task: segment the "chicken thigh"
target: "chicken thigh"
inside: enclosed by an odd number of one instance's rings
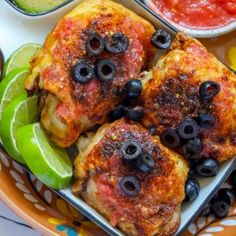
[[[178,33],[167,53],[158,61],[155,67],[143,81],[143,89],[140,101],[144,107],[144,113],[143,124],[147,127],[154,126],[159,136],[169,128],[176,129],[188,138],[188,131],[191,135],[192,130],[197,124],[196,131],[193,137],[199,136],[202,143],[202,148],[199,154],[199,158],[213,158],[221,162],[233,157],[236,153],[236,78],[235,74],[208,52],[204,46],[198,41],[182,33]],[[190,152],[185,154],[191,158],[191,151],[193,155],[195,150],[186,150]],[[183,138],[182,143],[188,142]],[[187,130],[182,130],[184,126]]]
[[[87,203],[107,218],[113,226],[117,226],[128,235],[141,235],[146,236],[157,235],[161,236],[168,235],[172,235],[176,230],[179,224],[180,218],[180,205],[183,200],[185,195],[184,188],[188,173],[188,166],[184,159],[176,153],[163,146],[160,142],[158,137],[150,136],[147,130],[137,123],[122,119],[110,124],[106,124],[99,128],[95,135],[90,135],[81,136],[78,142],[79,154],[75,162],[75,172],[76,182],[73,188],[73,192],[78,196],[82,197]]]
[[[154,49],[151,44],[151,37],[154,31],[154,27],[148,22],[129,10],[117,3],[107,0],[89,0],[85,1],[60,20],[54,30],[49,34],[43,47],[40,51],[33,59],[31,63],[31,73],[26,82],[25,88],[31,93],[39,89],[41,96],[41,123],[48,133],[51,139],[60,146],[67,147],[76,141],[81,132],[86,131],[96,125],[100,125],[106,122],[109,111],[119,103],[122,97],[123,88],[126,82],[134,78],[139,77],[142,70],[148,66],[148,62],[154,53]]]

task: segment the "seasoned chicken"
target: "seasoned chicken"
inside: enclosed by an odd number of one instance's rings
[[[50,138],[60,146],[66,147],[75,142],[81,132],[86,131],[96,125],[106,122],[108,112],[118,104],[122,98],[123,88],[126,82],[139,76],[142,70],[147,67],[154,50],[150,42],[154,29],[151,24],[121,5],[109,0],[86,0],[72,11],[60,20],[55,28],[48,36],[42,49],[34,58],[31,63],[31,73],[26,82],[25,88],[30,91],[41,90],[41,119],[41,123],[50,136]],[[90,65],[90,70],[102,59],[111,59],[114,65],[115,77],[112,81],[102,82],[95,76],[86,83],[79,83],[74,81],[71,74],[73,69],[78,62],[83,60]],[[103,38],[113,39],[114,34],[117,37],[115,42],[120,46],[126,39],[126,52],[110,53],[109,48],[103,49],[100,44],[100,52],[95,55],[88,51],[87,46],[88,40],[92,40],[90,35],[95,35],[91,43],[90,47],[99,47],[100,39],[97,34]],[[106,75],[110,73],[111,68],[109,67],[101,71]],[[88,76],[90,72],[81,70],[82,76]],[[114,47],[113,41],[109,47]]]
[[[150,136],[147,130],[137,123],[122,119],[110,124],[106,124],[99,128],[95,135],[90,134],[80,137],[78,142],[79,154],[75,162],[75,172],[76,182],[73,188],[73,192],[78,196],[82,197],[87,203],[107,218],[113,226],[117,226],[127,235],[139,235],[146,236],[157,235],[161,236],[172,235],[176,230],[179,224],[180,218],[180,205],[184,197],[184,187],[188,172],[188,166],[182,157],[165,147],[161,144],[158,137]]]
[[[169,50],[157,63],[155,67],[149,75],[143,81],[143,89],[141,97],[141,102],[144,106],[145,113],[143,119],[143,123],[147,128],[151,125],[155,126],[159,135],[169,127],[178,128],[180,124],[183,120],[190,119],[200,122],[199,135],[203,146],[199,156],[203,158],[214,158],[221,162],[230,158],[236,154],[236,76],[212,55],[206,49],[200,42],[181,33],[178,33]]]

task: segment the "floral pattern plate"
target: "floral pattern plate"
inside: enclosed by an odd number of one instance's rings
[[[44,185],[33,176],[23,170],[21,166],[7,156],[6,156],[4,152],[0,150],[0,199],[6,204],[17,214],[21,217],[35,229],[45,235],[52,236],[56,235],[67,236],[103,236],[107,235],[94,224],[51,190]]]
[[[40,232],[45,236],[107,236],[107,234],[100,229],[93,223],[81,214],[74,208],[50,189],[44,185],[33,176],[23,170],[21,166],[7,156],[4,152],[0,150],[0,199],[35,229]],[[212,216],[206,217],[198,217],[196,221],[191,224],[182,236],[236,236],[236,201],[232,206],[228,217],[220,220],[216,219]]]

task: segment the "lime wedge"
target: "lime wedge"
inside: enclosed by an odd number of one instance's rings
[[[26,94],[22,94],[13,100],[4,110],[2,114],[2,118],[0,124],[0,134],[2,142],[4,147],[7,151],[9,155],[18,161],[24,163],[24,161],[21,155],[17,146],[15,137],[17,129],[28,124],[38,121],[38,97],[36,96],[28,97],[28,99]]]
[[[17,68],[24,67],[28,67],[31,65],[29,64],[34,54],[38,51],[41,46],[42,45],[38,44],[30,43],[31,44],[26,44],[24,45],[14,52],[6,62],[4,66],[3,73],[3,78],[7,75],[13,70]]]
[[[1,120],[1,115],[5,107],[15,98],[20,95],[24,93],[26,94],[26,92],[24,88],[24,84],[26,79],[29,74],[29,69],[27,68],[18,68],[9,73],[9,74],[0,84],[0,118]]]
[[[58,147],[51,143],[44,132],[39,123],[28,125],[18,129],[16,135],[17,144],[26,164],[27,164],[29,168],[38,179],[47,185],[51,187],[56,189],[60,189],[64,188],[68,186],[71,180],[73,171],[72,170],[72,164],[65,150]]]

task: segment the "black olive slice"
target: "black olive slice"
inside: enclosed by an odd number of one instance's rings
[[[197,165],[195,169],[195,173],[200,176],[205,177],[212,177],[216,176],[219,170],[219,164],[217,160],[211,158],[207,158],[205,159],[201,159]]]
[[[202,143],[200,139],[196,137],[196,138],[193,139],[188,141],[187,143],[182,146],[182,151],[185,157],[189,159],[192,158],[199,158],[199,154],[201,153],[202,149]]]
[[[105,37],[105,47],[108,52],[115,54],[123,53],[128,50],[130,44],[129,43],[129,39],[122,33],[115,33],[110,37]]]
[[[199,128],[197,123],[195,123],[197,122],[191,119],[187,119],[183,121],[182,121],[179,126],[178,131],[179,136],[184,139],[191,139],[198,136],[199,132]]]
[[[171,42],[171,38],[170,34],[166,31],[162,29],[158,29],[153,35],[151,41],[153,46],[160,49],[166,49],[170,47]]]
[[[128,161],[132,160],[133,162],[133,160],[137,160],[137,159],[142,153],[142,149],[139,143],[133,140],[129,140],[129,141],[124,142],[121,147],[121,150],[123,158]]]
[[[148,173],[153,169],[154,169],[155,165],[155,163],[151,155],[147,154],[148,153],[143,153],[139,159],[137,160],[136,165],[137,169],[143,173],[147,174]]]
[[[185,184],[185,197],[184,201],[187,202],[192,202],[196,199],[198,195],[200,190],[200,186],[197,180],[191,177],[191,178],[188,179]]]
[[[216,200],[218,201],[213,202],[212,207],[212,211],[217,218],[223,218],[227,216],[229,212],[230,208],[230,205],[224,201],[220,200]]]
[[[94,69],[93,65],[89,64],[86,60],[82,59],[83,60],[79,60],[76,65],[72,68],[72,73],[71,71],[72,77],[72,79],[77,83],[84,84],[86,83],[93,78],[94,73]]]
[[[209,128],[214,127],[215,123],[215,117],[211,115],[205,114],[201,114],[197,117],[197,121],[200,127],[207,128]]]
[[[177,148],[180,144],[180,138],[178,134],[176,129],[174,128],[168,128],[163,132],[161,133],[160,137],[162,144],[163,144],[167,147],[172,148]]]
[[[143,107],[139,106],[132,107],[128,106],[129,107],[124,107],[124,116],[128,119],[135,121],[139,121],[143,118],[144,112]]]
[[[107,82],[113,80],[114,80],[116,73],[116,68],[114,62],[110,59],[102,59],[97,61],[96,60],[95,67],[95,74],[98,79],[103,82]]]
[[[99,34],[95,32],[90,32],[88,36],[88,38],[86,42],[86,52],[91,56],[96,56],[100,55],[103,51],[105,46],[104,45],[104,41],[103,37]]]
[[[128,196],[136,196],[140,193],[141,189],[141,185],[136,176],[131,175],[129,176],[124,176],[120,181],[120,187],[123,193]]]
[[[119,105],[119,106],[110,111],[109,116],[110,120],[113,121],[120,119],[123,115],[123,111],[124,107],[123,105]]]
[[[212,99],[215,96],[220,92],[220,85],[217,83],[213,81],[207,81],[203,82],[200,86],[199,91],[200,98],[204,100],[208,100]]]
[[[131,80],[127,82],[125,86],[126,96],[133,99],[137,99],[141,94],[142,90],[142,84],[140,80],[134,79],[135,80]]]
[[[232,189],[228,188],[223,188],[219,189],[217,193],[219,198],[219,199],[224,201],[230,205],[232,205],[234,201],[234,193]]]

